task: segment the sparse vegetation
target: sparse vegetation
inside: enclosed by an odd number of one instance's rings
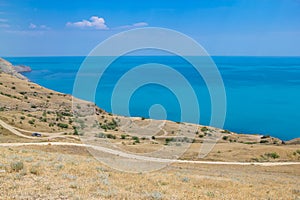
[[[121,137],[121,139],[126,139],[126,135],[122,134]]]
[[[106,134],[104,133],[97,133],[95,136],[95,137],[100,138],[107,138]]]
[[[269,141],[267,140],[260,140],[260,144],[261,142],[262,144],[265,143],[269,143]]]
[[[111,134],[107,134],[106,137],[110,139],[116,139],[116,136]]]
[[[24,167],[24,165],[22,161],[14,161],[10,163],[11,170],[17,172],[21,171]]]
[[[107,121],[103,121],[107,124],[102,124],[100,127],[105,130],[115,130],[118,126],[117,122],[116,122],[113,118],[111,122],[107,123]]]
[[[66,129],[68,128],[68,124],[60,123],[58,123],[57,126],[61,128]]]
[[[202,127],[201,130],[203,132],[205,132],[209,130],[207,127]]]
[[[270,135],[265,135],[261,137],[261,139],[265,139],[270,138]]]
[[[270,153],[265,153],[264,156],[267,156],[265,157],[270,158],[275,159],[280,157],[276,152],[272,152]]]
[[[223,140],[227,140],[228,138],[228,136],[223,136],[222,138]]]
[[[132,138],[135,142],[136,143],[140,143],[139,137],[135,136],[132,136]]]
[[[230,134],[231,132],[227,130],[222,130],[221,133]]]

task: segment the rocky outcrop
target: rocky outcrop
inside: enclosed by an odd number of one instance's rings
[[[2,72],[6,73],[23,80],[29,80],[26,77],[19,73],[20,72],[24,72],[25,68],[26,69],[28,70],[28,68],[21,67],[17,67],[17,69],[9,62],[1,58],[0,59],[0,72]],[[20,70],[22,71],[17,71]],[[30,70],[31,72],[31,69]]]
[[[15,66],[14,67],[14,68],[18,73],[31,72],[32,70],[29,66],[19,65]]]

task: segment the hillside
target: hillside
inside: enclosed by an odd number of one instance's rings
[[[279,194],[289,199],[299,198],[300,194],[297,182],[300,176],[300,170],[297,164],[300,160],[300,146],[297,139],[283,144],[281,140],[269,136],[257,135],[237,134],[229,131],[201,125],[168,121],[164,122],[137,117],[129,118],[108,113],[91,103],[75,99],[78,102],[84,102],[76,109],[72,109],[73,96],[50,90],[31,82],[15,71],[6,72],[12,65],[6,61],[0,60],[1,71],[0,76],[0,149],[2,153],[0,160],[0,193],[5,195],[0,198],[7,199],[13,198],[20,199],[131,199],[204,199],[218,198],[249,199],[266,198],[277,199]],[[177,162],[157,172],[133,174],[114,170],[96,160],[82,143],[87,141],[85,136],[89,136],[90,144],[103,141],[111,143],[113,148],[118,149],[134,154],[148,153],[179,143],[190,146],[178,160],[193,161],[188,164]],[[88,123],[73,113],[79,110],[85,110],[95,109],[96,119],[92,127],[80,128]],[[199,150],[206,140],[214,136],[220,138],[210,153],[204,158],[198,158]],[[251,163],[268,163],[279,163],[269,167],[253,165]],[[145,133],[154,131],[155,125],[160,126],[161,130],[153,135]],[[131,126],[132,123],[142,127],[145,134],[140,133],[141,129]],[[42,137],[34,137],[31,133],[40,133]],[[96,128],[97,132],[87,133],[89,129]],[[243,166],[247,161],[251,164]],[[290,166],[288,162],[296,162]],[[232,162],[241,162],[236,165]],[[204,164],[199,163],[204,160]]]

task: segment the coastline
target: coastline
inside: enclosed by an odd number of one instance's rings
[[[25,78],[25,79],[29,80],[29,79],[23,75],[22,76],[19,72],[23,73],[30,72],[33,70],[29,67],[20,65],[12,68],[11,66],[13,66],[12,64],[8,62],[3,59],[2,62],[0,59],[0,62],[5,63],[5,65],[9,66],[8,69],[10,70],[4,70],[5,73],[8,73],[13,75],[19,78],[24,79],[24,76]],[[243,135],[248,135],[259,136],[263,138],[274,138],[274,136],[270,135],[270,136],[265,134],[255,133],[256,134],[246,133],[238,133],[236,134]],[[283,144],[284,143],[291,143],[296,144],[300,143],[300,138],[297,137],[290,140],[281,140]],[[184,123],[189,123],[187,122],[181,122]],[[139,117],[141,116],[136,116]],[[200,123],[199,125],[201,125]],[[230,130],[229,132],[231,132]],[[280,140],[279,138],[278,140]]]

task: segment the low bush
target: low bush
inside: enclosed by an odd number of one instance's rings
[[[268,135],[264,135],[260,138],[263,139],[270,138],[270,136]]]
[[[230,134],[231,132],[227,130],[222,130],[221,133]]]
[[[222,138],[223,140],[227,140],[228,138],[228,136],[223,136]]]
[[[126,139],[126,135],[121,135],[121,139]]]
[[[57,126],[61,128],[66,128],[64,129],[68,128],[68,124],[58,123]]]
[[[133,136],[132,139],[135,140],[136,143],[140,143],[140,141],[138,137],[137,136]]]
[[[116,136],[111,134],[107,134],[106,137],[110,139],[116,139]]]
[[[276,152],[272,152],[270,153],[266,153],[264,154],[266,157],[275,159],[280,157]]]
[[[267,140],[261,140],[260,143],[269,143],[269,141]]]
[[[203,132],[205,132],[209,130],[207,127],[202,127],[201,130]]]
[[[23,162],[19,161],[14,161],[10,163],[11,170],[17,172],[18,172],[24,168],[24,166]]]
[[[102,133],[99,133],[95,135],[95,137],[100,138],[107,138],[106,134]]]

